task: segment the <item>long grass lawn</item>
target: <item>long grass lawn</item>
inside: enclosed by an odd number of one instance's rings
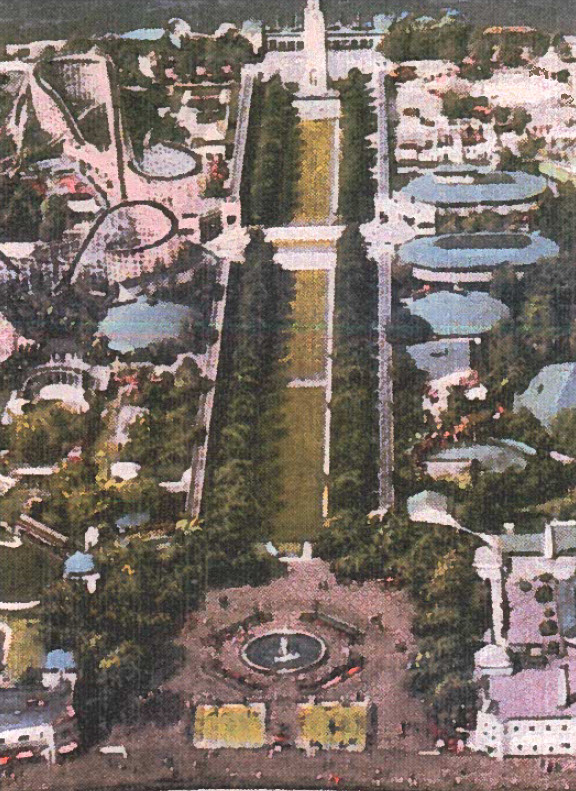
[[[326,407],[324,388],[291,388],[285,392],[283,429],[284,434],[279,447],[279,473],[283,494],[283,505],[275,523],[274,536],[275,541],[301,541],[315,538],[322,525],[322,499],[324,482],[323,471],[324,432]]]
[[[323,120],[301,121],[302,154],[300,178],[298,184],[298,206],[295,218],[295,223],[306,224],[325,224],[330,216],[330,202],[332,187],[332,172],[331,164],[333,155],[335,124],[334,120]]]
[[[336,702],[320,704],[299,704],[298,709],[298,717],[300,729],[297,745],[303,747],[319,743],[323,749],[344,749],[352,751],[360,751],[365,750],[368,727],[368,707],[366,703],[353,703],[345,705]]]
[[[288,348],[288,374],[291,379],[322,380],[325,376],[327,356],[327,327],[326,323],[328,272],[320,270],[300,270],[289,275],[295,277],[294,298],[291,304],[291,320],[292,324]]]

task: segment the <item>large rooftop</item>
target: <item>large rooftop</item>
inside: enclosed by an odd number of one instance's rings
[[[0,689],[0,731],[6,731],[38,726],[51,723],[63,710],[67,699],[61,695],[50,695],[43,690],[17,689]],[[41,701],[41,704],[30,705],[30,699]]]
[[[545,366],[532,380],[524,393],[516,396],[514,404],[515,410],[525,407],[545,426],[549,426],[558,413],[564,409],[576,408],[576,363],[571,362]]]
[[[554,660],[544,669],[526,669],[512,676],[498,676],[490,678],[490,696],[498,705],[499,712],[502,719],[550,718],[573,717],[576,712],[576,704],[573,700],[567,707],[558,707],[558,680],[561,667],[568,664],[570,681],[575,678],[576,664],[573,657],[568,656],[568,661],[564,658]],[[530,749],[531,741],[526,739],[527,745],[526,750]]]
[[[473,291],[464,295],[446,291],[441,291],[417,300],[412,300],[407,303],[407,307],[412,314],[425,320],[431,327],[435,335],[447,337],[458,337],[477,336],[489,331],[497,322],[509,316],[509,309],[502,302],[491,297],[483,292]]]
[[[558,255],[559,249],[555,242],[544,237],[539,233],[526,234],[520,233],[483,233],[469,234],[464,233],[436,236],[428,236],[415,239],[402,246],[399,252],[400,260],[405,264],[420,268],[438,271],[486,271],[507,263],[512,264],[516,267],[525,267],[531,265],[544,258],[552,258]]]
[[[429,462],[462,462],[468,464],[474,460],[478,461],[483,469],[495,473],[501,473],[510,468],[525,469],[527,462],[527,457],[536,454],[533,449],[520,443],[508,442],[494,440],[484,444],[462,444],[442,450],[429,458]]]
[[[535,199],[545,190],[546,182],[544,178],[519,171],[511,172],[492,171],[488,168],[472,168],[468,166],[444,166],[431,173],[417,177],[401,190],[402,195],[406,198],[441,206],[458,206],[491,205],[524,203]]]
[[[436,380],[460,371],[465,372],[471,368],[470,343],[469,339],[449,339],[451,340],[430,341],[425,343],[412,345],[406,349],[419,369],[426,372],[430,380]]]

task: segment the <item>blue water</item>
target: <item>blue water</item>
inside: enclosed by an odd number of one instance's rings
[[[99,327],[99,331],[105,334],[109,339],[111,349],[123,353],[146,347],[152,343],[177,337],[180,331],[182,323],[190,314],[189,307],[169,302],[159,302],[154,305],[148,304],[144,297],[140,297],[136,302],[111,308]]]

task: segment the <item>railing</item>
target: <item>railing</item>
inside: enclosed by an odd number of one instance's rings
[[[52,546],[57,547],[62,547],[68,543],[68,538],[62,534],[56,531],[44,524],[22,513],[16,522],[15,527],[27,533],[32,537]]]

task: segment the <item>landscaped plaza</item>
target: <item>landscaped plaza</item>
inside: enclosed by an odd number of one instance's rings
[[[415,648],[410,631],[410,610],[405,595],[382,582],[345,586],[338,585],[324,561],[288,561],[287,575],[263,588],[248,587],[216,591],[209,595],[205,609],[191,617],[182,634],[183,663],[180,671],[144,702],[150,711],[150,724],[143,728],[117,727],[110,736],[110,743],[123,743],[130,757],[126,767],[126,782],[146,782],[168,754],[183,777],[204,763],[206,749],[212,758],[226,761],[232,774],[237,761],[251,761],[264,772],[266,762],[301,755],[327,762],[334,751],[354,756],[379,750],[424,749],[430,745],[423,710],[407,689],[407,663]],[[253,654],[249,648],[261,637],[274,643]],[[31,770],[26,783],[41,782],[42,770]],[[57,769],[64,789],[67,782],[67,767]],[[92,757],[81,759],[88,773],[92,772]],[[142,763],[137,757],[143,749],[147,757]],[[307,648],[306,638],[316,644]]]
[[[147,789],[204,787],[259,788],[284,787],[287,772],[294,787],[328,789],[348,786],[390,789],[405,787],[446,790],[461,784],[476,791],[523,783],[524,788],[541,787],[543,776],[537,762],[518,759],[496,764],[486,756],[437,753],[428,731],[424,710],[408,688],[408,665],[415,651],[410,625],[412,615],[406,594],[383,582],[339,586],[322,561],[303,562],[292,560],[287,576],[261,589],[246,587],[212,592],[204,609],[190,619],[182,635],[182,670],[142,701],[143,720],[134,726],[116,726],[108,742],[125,746],[127,756],[102,756],[96,751],[55,767],[37,763],[10,784],[16,791],[36,791],[48,782],[61,791],[77,789],[80,774],[82,787],[100,789],[115,787],[120,773],[126,787]],[[313,634],[327,645],[322,662],[308,670],[285,673],[255,671],[242,659],[242,652],[256,636],[283,633]],[[546,777],[546,788],[562,790],[576,774],[566,766],[561,774]]]

